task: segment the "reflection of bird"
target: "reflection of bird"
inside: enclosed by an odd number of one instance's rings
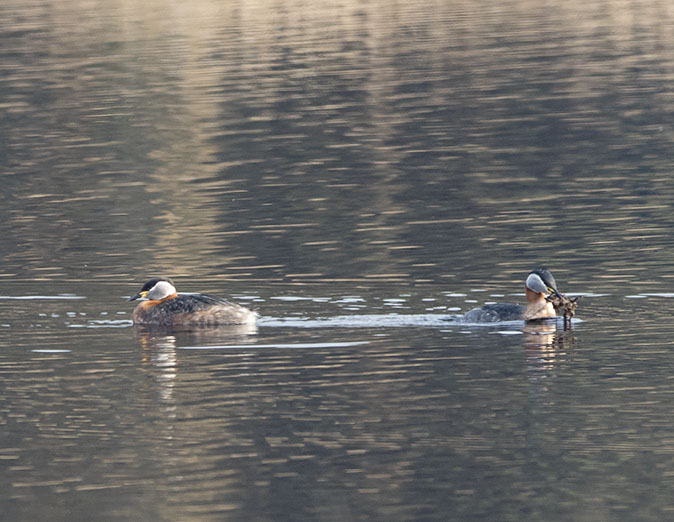
[[[182,325],[195,326],[255,324],[257,314],[249,309],[216,296],[200,294],[177,294],[172,280],[168,278],[154,278],[145,283],[139,292],[128,300],[144,299],[133,311],[132,317],[134,324],[171,326]]]
[[[525,283],[527,302],[526,306],[516,304],[504,303],[488,304],[482,307],[471,310],[464,315],[463,322],[476,323],[521,320],[528,321],[556,317],[556,313],[552,304],[545,299],[550,293],[559,296],[554,278],[548,270],[542,269],[536,269],[529,274]]]

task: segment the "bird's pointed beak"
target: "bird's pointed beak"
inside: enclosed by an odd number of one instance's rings
[[[145,298],[148,292],[146,291],[142,291],[129,298],[128,301],[132,301],[140,299]]]
[[[560,298],[562,297],[561,295],[556,288],[550,287],[548,287],[549,295],[555,295],[555,296]]]

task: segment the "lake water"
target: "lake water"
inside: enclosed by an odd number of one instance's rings
[[[527,0],[427,2],[345,1],[132,2],[5,0],[0,9],[0,518],[15,521],[361,521],[660,521],[674,517],[674,326],[673,159],[674,127],[674,5],[668,0],[536,2]],[[180,332],[139,330],[131,325],[129,296],[153,275],[170,275],[182,291],[221,294],[259,311],[257,328],[218,328]],[[557,324],[468,326],[448,319],[489,301],[521,302],[527,271],[542,265],[552,269],[562,292],[585,295],[570,331]]]

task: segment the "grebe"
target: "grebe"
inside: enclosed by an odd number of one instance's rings
[[[477,323],[522,320],[529,321],[556,317],[557,314],[552,304],[545,299],[552,293],[560,297],[553,275],[546,269],[536,269],[529,274],[525,283],[527,302],[526,306],[515,304],[505,303],[487,304],[482,307],[471,310],[463,316],[463,322]]]
[[[249,309],[216,296],[200,294],[178,294],[172,280],[168,278],[153,278],[144,284],[139,293],[129,298],[129,301],[144,299],[133,311],[132,318],[134,324],[172,326],[182,325],[189,326],[229,325],[255,324],[257,314]]]

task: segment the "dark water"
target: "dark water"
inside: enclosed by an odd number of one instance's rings
[[[6,520],[243,520],[296,521],[667,520],[674,509],[673,255],[674,9],[670,1],[502,2],[254,2],[10,2],[0,6],[0,510]],[[181,332],[138,331],[131,326],[129,296],[155,274],[171,275],[181,290],[219,293],[254,308],[263,316],[255,329],[226,328]],[[551,268],[562,291],[585,295],[572,331],[555,324],[472,326],[443,320],[487,301],[522,301],[522,279],[539,264]]]

